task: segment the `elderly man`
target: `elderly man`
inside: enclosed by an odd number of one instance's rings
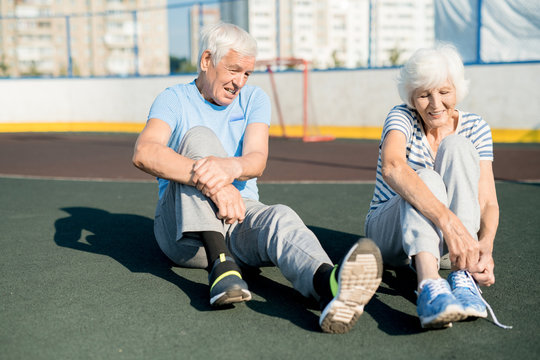
[[[159,181],[159,197],[155,217],[155,235],[161,249],[174,263],[186,267],[205,268],[209,271],[210,305],[217,306],[250,300],[251,296],[246,283],[242,278],[241,267],[278,266],[282,273],[301,294],[318,299],[323,309],[320,319],[320,326],[324,332],[342,333],[350,330],[379,285],[382,273],[382,261],[378,248],[368,239],[359,240],[349,251],[339,265],[334,266],[317,239],[293,210],[283,205],[269,206],[259,202],[256,178],[264,172],[268,154],[268,129],[270,121],[270,105],[268,97],[260,88],[245,85],[254,68],[257,48],[255,40],[245,31],[234,25],[222,23],[202,29],[197,79],[188,84],[181,84],[168,88],[157,97],[151,108],[147,123],[136,144],[132,163],[140,169],[157,177]]]

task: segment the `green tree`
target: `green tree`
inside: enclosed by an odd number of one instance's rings
[[[397,45],[389,51],[389,60],[392,66],[396,66],[400,64],[400,57],[403,52],[404,51],[397,46],[399,45]]]
[[[9,68],[8,64],[5,61],[5,57],[3,54],[2,57],[0,61],[0,76],[8,76],[8,72]]]
[[[170,59],[170,73],[174,74],[177,73],[193,73],[197,72],[197,66],[192,64],[188,59],[184,58],[179,58],[175,56],[171,55],[169,59]]]

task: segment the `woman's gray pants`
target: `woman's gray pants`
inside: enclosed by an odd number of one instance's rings
[[[433,170],[429,169],[421,169],[416,172],[433,194],[457,216],[476,240],[480,225],[480,209],[478,197],[478,187],[480,175],[479,158],[477,151],[467,138],[457,135],[450,135],[443,139],[438,149]],[[400,266],[408,264],[411,257],[421,252],[428,252],[432,254],[440,261],[440,257],[448,251],[441,232],[434,224],[398,195],[397,195],[373,211],[366,220],[365,227],[366,236],[374,240],[380,249],[385,263],[394,266]]]
[[[163,252],[175,263],[185,267],[204,268],[208,266],[204,248],[199,239],[183,233],[214,231],[223,233],[229,250],[240,264],[255,267],[269,266],[274,265],[278,267],[286,279],[290,281],[295,289],[305,296],[317,296],[313,287],[313,275],[322,263],[332,263],[315,236],[304,224],[297,214],[286,205],[273,205],[269,206],[254,200],[244,198],[246,209],[245,220],[240,224],[236,223],[231,225],[226,224],[216,216],[217,210],[212,201],[206,197],[194,187],[177,183],[171,181],[158,203],[155,216],[154,230],[157,241]],[[180,154],[194,160],[209,156],[228,157],[216,135],[206,127],[198,126],[189,130],[184,137],[178,150]]]

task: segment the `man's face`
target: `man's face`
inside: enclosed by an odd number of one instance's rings
[[[250,75],[253,71],[255,62],[255,57],[249,56],[243,56],[233,50],[230,50],[220,61],[216,66],[213,65],[209,52],[204,52],[201,61],[201,70],[205,72],[200,89],[201,93],[206,100],[217,105],[224,106],[230,105],[238,95],[241,89],[246,83]]]

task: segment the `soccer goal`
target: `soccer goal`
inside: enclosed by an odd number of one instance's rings
[[[271,89],[270,96],[273,101],[276,115],[279,125],[279,131],[272,131],[270,135],[288,138],[300,138],[305,142],[318,142],[335,140],[334,136],[321,134],[316,119],[316,112],[314,108],[310,90],[308,60],[297,58],[276,58],[274,59],[257,61],[256,67],[261,68],[266,68]]]

